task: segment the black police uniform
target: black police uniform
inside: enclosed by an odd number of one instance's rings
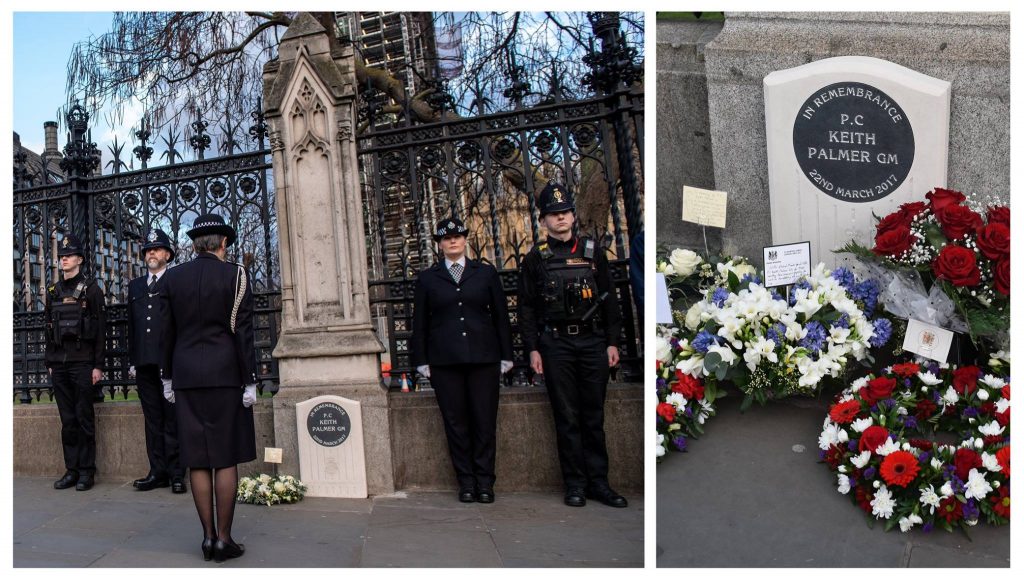
[[[253,320],[254,306],[251,280],[245,269],[236,264],[222,261],[213,253],[201,252],[193,260],[167,270],[165,274],[164,294],[167,298],[168,310],[165,329],[163,377],[171,380],[175,394],[181,464],[191,468],[221,468],[250,461],[256,458],[253,410],[242,405],[242,386],[257,383]],[[232,329],[232,316],[236,293],[243,283],[245,287]],[[207,216],[199,216],[197,224]]]
[[[499,275],[493,266],[467,259],[457,282],[443,258],[439,263],[418,273],[414,296],[413,331],[411,350],[413,367],[429,365],[431,382],[441,411],[451,458],[460,490],[460,500],[492,502],[495,479],[496,427],[499,398],[500,360],[512,361],[512,343],[507,304]],[[453,218],[439,222],[434,239],[439,240],[449,233],[466,235],[466,230],[461,221]]]
[[[93,404],[97,391],[92,382],[92,369],[103,369],[105,328],[104,297],[96,282],[86,276],[80,271],[76,276],[50,285],[47,290],[44,311],[46,323],[46,336],[45,363],[50,370],[56,401],[61,422],[61,437],[66,473],[63,478],[54,483],[56,488],[67,488],[73,485],[80,490],[92,488],[96,467],[95,419]],[[72,235],[66,235],[58,250],[58,256],[77,255],[84,256],[80,242]]]
[[[617,344],[622,320],[604,251],[595,240],[574,235],[567,242],[551,237],[533,247],[523,260],[519,282],[519,323],[525,352],[540,351],[545,380],[554,416],[561,469],[566,490],[566,503],[575,506],[584,504],[584,492],[613,506],[625,506],[625,500],[610,489],[608,482],[608,462],[604,429],[604,405],[609,375],[607,346]],[[541,215],[574,209],[570,194],[560,185],[550,184],[540,196]]]
[[[173,492],[184,493],[184,470],[179,462],[179,449],[174,405],[164,399],[159,367],[163,362],[163,336],[166,314],[166,303],[164,299],[166,269],[154,282],[150,273],[130,281],[128,289],[128,348],[129,360],[136,370],[137,389],[144,418],[146,447],[150,468],[148,476],[133,483],[137,489],[144,490],[168,486],[174,481]],[[173,261],[174,253],[167,234],[154,229],[142,249],[143,253],[154,248],[163,248],[169,251]]]

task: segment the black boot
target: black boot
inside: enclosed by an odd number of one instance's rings
[[[54,488],[60,490],[69,488],[75,485],[79,479],[79,475],[77,471],[67,470],[62,477],[53,483]]]

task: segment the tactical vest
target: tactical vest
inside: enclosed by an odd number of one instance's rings
[[[583,321],[588,314],[587,320],[592,319],[595,313],[590,310],[597,304],[598,290],[596,279],[595,241],[589,238],[579,238],[572,252],[564,256],[555,255],[546,242],[537,246],[542,262],[542,277],[540,291],[543,301],[543,319],[547,322],[566,322]]]
[[[66,288],[63,280],[51,286],[49,290],[51,301],[51,318],[48,325],[52,341],[58,346],[68,343],[79,343],[93,340],[95,325],[87,311],[86,290],[92,282],[83,277],[74,288]]]

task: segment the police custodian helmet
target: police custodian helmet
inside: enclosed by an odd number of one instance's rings
[[[167,234],[158,229],[155,229],[150,231],[147,237],[147,241],[142,247],[142,253],[145,254],[149,249],[163,248],[170,252],[170,257],[168,262],[173,262],[175,255],[175,251]]]
[[[553,182],[549,182],[541,192],[538,201],[540,216],[542,217],[547,214],[568,211],[575,211],[573,196],[565,186],[561,184]]]
[[[436,242],[449,235],[460,235],[465,236],[468,234],[468,230],[460,219],[452,217],[443,220],[438,223],[435,233],[433,237]]]
[[[58,245],[57,257],[61,257],[65,256],[78,255],[84,258],[84,252],[80,240],[74,235],[69,233],[65,235],[61,242]]]

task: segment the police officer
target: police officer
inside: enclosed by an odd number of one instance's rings
[[[443,260],[419,272],[414,295],[413,332],[411,343],[411,359],[418,372],[429,379],[434,389],[444,423],[449,450],[459,489],[458,497],[461,502],[494,503],[497,416],[499,404],[499,378],[512,368],[513,351],[507,304],[498,273],[493,266],[469,259],[465,255],[467,229],[459,218],[452,217],[438,222],[434,237],[443,254]]]
[[[565,489],[565,504],[576,507],[584,506],[588,497],[614,507],[627,507],[627,500],[610,488],[608,481],[608,462],[604,430],[604,405],[610,368],[618,365],[619,353],[616,344],[620,332],[621,318],[604,251],[594,239],[574,235],[575,209],[571,193],[562,185],[551,182],[543,190],[539,198],[540,215],[548,234],[546,240],[535,245],[526,256],[521,267],[519,286],[519,321],[524,348],[529,354],[531,367],[535,373],[544,374],[555,422],[559,457]]]
[[[164,342],[163,384],[165,398],[175,405],[182,465],[189,468],[191,490],[204,533],[201,549],[204,559],[220,561],[242,556],[245,547],[232,540],[232,528],[238,477],[237,465],[256,459],[254,421],[251,407],[257,400],[255,340],[253,323],[254,301],[250,276],[242,266],[226,261],[227,247],[235,242],[237,232],[217,214],[206,214],[198,216],[187,234],[192,240],[197,257],[166,272],[163,292],[168,305]]]
[[[150,468],[148,475],[133,482],[134,487],[142,492],[170,486],[174,493],[186,493],[183,469],[179,462],[178,440],[174,406],[163,397],[160,370],[163,359],[162,338],[166,306],[162,298],[165,274],[169,262],[173,261],[175,253],[167,235],[162,230],[151,230],[142,249],[148,274],[134,279],[128,285],[128,355],[137,383],[137,389],[144,418],[146,447]]]
[[[96,282],[81,272],[84,256],[81,243],[74,235],[67,234],[57,248],[63,278],[47,288],[44,310],[46,325],[46,339],[45,360],[52,379],[61,425],[61,436],[66,473],[53,484],[55,489],[65,489],[73,486],[79,491],[89,490],[94,485],[96,456],[94,402],[96,394],[95,384],[101,380],[104,357],[105,316],[103,308],[104,298]]]

